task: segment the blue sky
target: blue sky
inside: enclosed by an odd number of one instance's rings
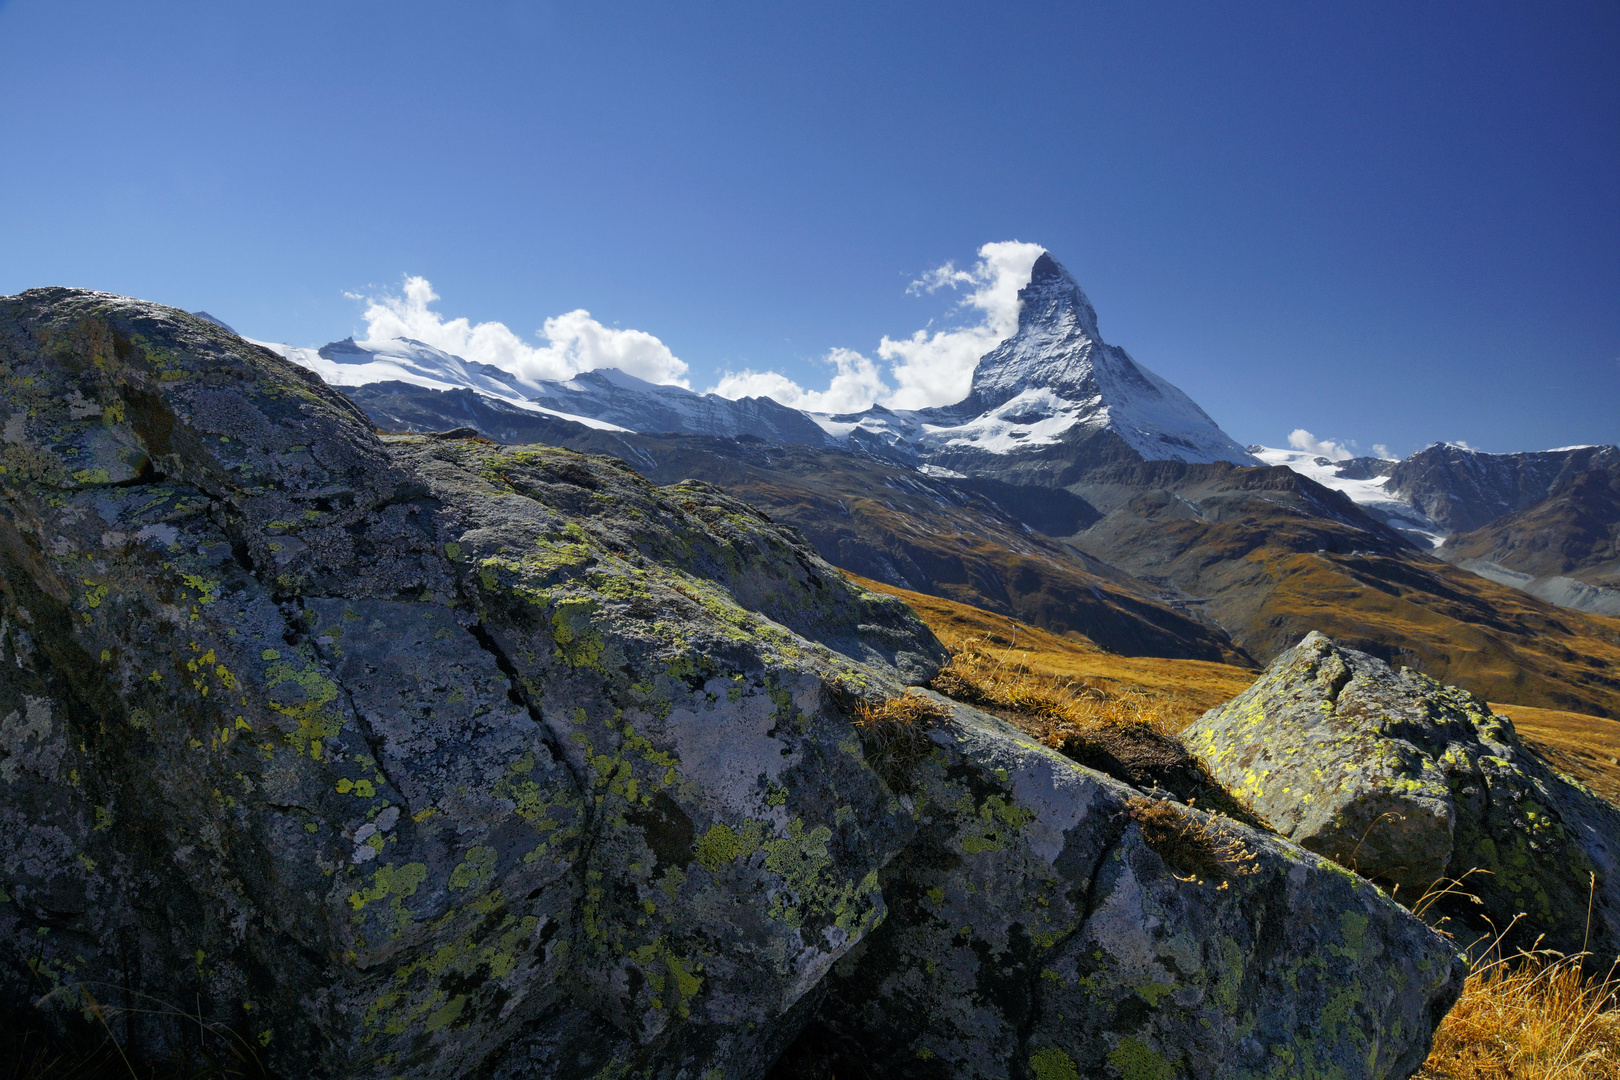
[[[1441,438],[1501,451],[1620,439],[1620,12],[1613,2],[1541,4],[732,4],[320,2],[127,4],[89,0],[9,0],[0,22],[0,294],[42,284],[84,285],[211,311],[251,336],[309,346],[367,329],[364,297],[402,297],[408,274],[430,279],[443,318],[503,323],[531,343],[547,321],[584,308],[598,325],[653,334],[703,390],[731,371],[774,371],[812,390],[826,388],[833,357],[861,356],[882,373],[881,339],[978,324],[985,309],[958,304],[970,289],[906,290],[941,263],[970,269],[982,244],[1017,240],[1049,248],[1087,287],[1106,337],[1193,395],[1237,440],[1280,445],[1293,428],[1404,453]]]

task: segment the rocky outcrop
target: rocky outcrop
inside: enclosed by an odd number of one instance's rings
[[[93,1002],[132,1056],[161,1056],[199,1030],[227,1034],[286,1077],[762,1076],[807,1022],[846,1033],[905,1073],[1066,1077],[1108,1068],[1129,1080],[1202,1072],[1245,1077],[1304,1062],[1355,1077],[1405,1076],[1459,987],[1455,957],[1443,941],[1375,891],[1290,844],[1135,794],[962,707],[883,736],[851,718],[935,673],[944,651],[905,606],[848,584],[791,531],[700,482],[656,488],[615,460],[462,437],[379,436],[345,398],[271,354],[184,313],[98,293],[38,289],[0,304],[0,1011],[72,1022]]]
[[[1254,685],[1230,703],[1209,711],[1183,735],[1213,774],[1287,837],[1393,889],[1397,898],[1412,906],[1441,879],[1460,879],[1481,906],[1454,894],[1431,909],[1477,931],[1504,930],[1521,914],[1509,944],[1536,941],[1565,952],[1620,953],[1620,812],[1577,783],[1555,773],[1519,740],[1511,723],[1474,696],[1407,669],[1396,672],[1382,661],[1313,633],[1275,661]]]
[[[1612,445],[1576,446],[1553,450],[1502,454],[1492,454],[1439,442],[1406,458],[1391,469],[1385,488],[1388,493],[1406,501],[1437,523],[1447,533],[1460,533],[1478,529],[1504,515],[1523,510],[1545,499],[1558,485],[1582,471],[1612,467],[1620,462],[1620,450]]]
[[[1172,802],[1144,799],[1132,788],[1073,763],[983,713],[958,704],[932,735],[939,748],[913,775],[918,835],[884,875],[890,918],[836,966],[818,1019],[860,1053],[870,1075],[893,1077],[1029,1077],[1050,1080],[1119,1076],[1129,1080],[1287,1076],[1406,1076],[1420,1065],[1428,1050],[1426,1037],[1460,991],[1462,976],[1456,953],[1363,881],[1273,836]]]

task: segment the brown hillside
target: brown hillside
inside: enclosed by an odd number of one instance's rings
[[[1281,470],[1204,468],[1124,478],[1115,501],[1108,486],[1094,481],[1080,493],[1096,505],[1111,507],[1105,518],[1071,538],[1072,543],[1200,609],[1254,659],[1265,663],[1311,630],[1493,700],[1620,718],[1620,620],[1566,610],[1422,554],[1382,528],[1368,528],[1365,517],[1338,496]],[[1143,482],[1165,485],[1141,492]]]
[[[870,455],[820,448],[694,436],[612,433],[580,428],[562,441],[571,448],[621,457],[658,484],[693,478],[713,483],[802,532],[824,558],[846,571],[1008,615],[1058,633],[1077,632],[1119,653],[1247,663],[1221,631],[1164,602],[1148,586],[1051,538],[1077,530],[1098,516],[1082,499],[1062,490],[1029,488],[990,480],[939,479],[919,474],[914,467]]]

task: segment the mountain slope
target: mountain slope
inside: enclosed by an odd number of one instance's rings
[[[1477,530],[1451,537],[1436,553],[1448,561],[1500,583],[1514,586],[1555,604],[1605,615],[1620,616],[1620,464],[1580,472],[1558,482],[1548,497],[1523,510],[1498,519]]]
[[[978,480],[929,477],[894,461],[834,449],[776,446],[752,439],[724,440],[690,436],[608,433],[559,424],[545,441],[579,450],[620,456],[654,482],[672,483],[689,477],[710,482],[799,530],[832,564],[861,575],[1011,615],[1058,633],[1078,633],[1117,653],[1248,663],[1221,632],[1158,598],[1153,590],[1036,530],[1033,521],[1058,534],[1074,531],[1097,517],[1096,511],[1072,495]]]
[[[1399,535],[1362,514],[1347,498],[1286,470],[1156,463],[1100,473],[1072,489],[1106,514],[1068,542],[1195,607],[1257,661],[1266,662],[1314,628],[1343,643],[1499,701],[1620,718],[1620,620],[1572,612],[1459,569],[1414,549]]]
[[[1409,503],[1439,525],[1446,534],[1475,530],[1504,515],[1525,509],[1546,497],[1559,482],[1581,471],[1620,463],[1620,449],[1608,445],[1573,447],[1538,452],[1489,454],[1440,442],[1417,453],[1391,468],[1385,491]]]

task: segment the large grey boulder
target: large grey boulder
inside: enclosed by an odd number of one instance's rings
[[[1620,812],[1582,785],[1558,774],[1522,743],[1509,720],[1493,714],[1483,700],[1405,668],[1397,673],[1381,660],[1312,633],[1275,661],[1249,689],[1227,704],[1209,711],[1182,734],[1209,771],[1285,836],[1390,888],[1402,902],[1414,906],[1437,881],[1467,877],[1462,889],[1480,899],[1478,905],[1454,894],[1431,909],[1481,933],[1504,930],[1523,913],[1508,942],[1578,952],[1585,946],[1602,955],[1620,953]]]
[[[205,1029],[253,1048],[269,1070],[290,1077],[761,1077],[810,1019],[934,1075],[1064,1076],[1105,1066],[1132,1080],[1192,1070],[1255,1076],[1279,1061],[1333,1062],[1349,1077],[1404,1076],[1458,987],[1454,953],[1395,904],[1302,850],[1138,795],[967,709],[896,737],[916,752],[894,759],[851,717],[937,671],[944,650],[903,604],[853,587],[791,532],[703,483],[653,488],[620,461],[463,438],[378,435],[344,397],[271,354],[185,313],[102,294],[41,289],[0,301],[0,1020],[47,1017],[74,1024],[94,1002],[132,1056],[163,1056]],[[1323,1008],[1339,1026],[1316,1034]]]
[[[889,919],[836,966],[819,1019],[848,1045],[859,1046],[870,1075],[890,1077],[1122,1077],[1126,1080],[1284,1076],[1406,1077],[1424,1061],[1433,1028],[1460,991],[1464,972],[1456,951],[1365,881],[1285,841],[1219,816],[1156,800],[1032,742],[1001,721],[958,703],[930,734],[937,748],[912,775],[918,837],[883,873]]]

